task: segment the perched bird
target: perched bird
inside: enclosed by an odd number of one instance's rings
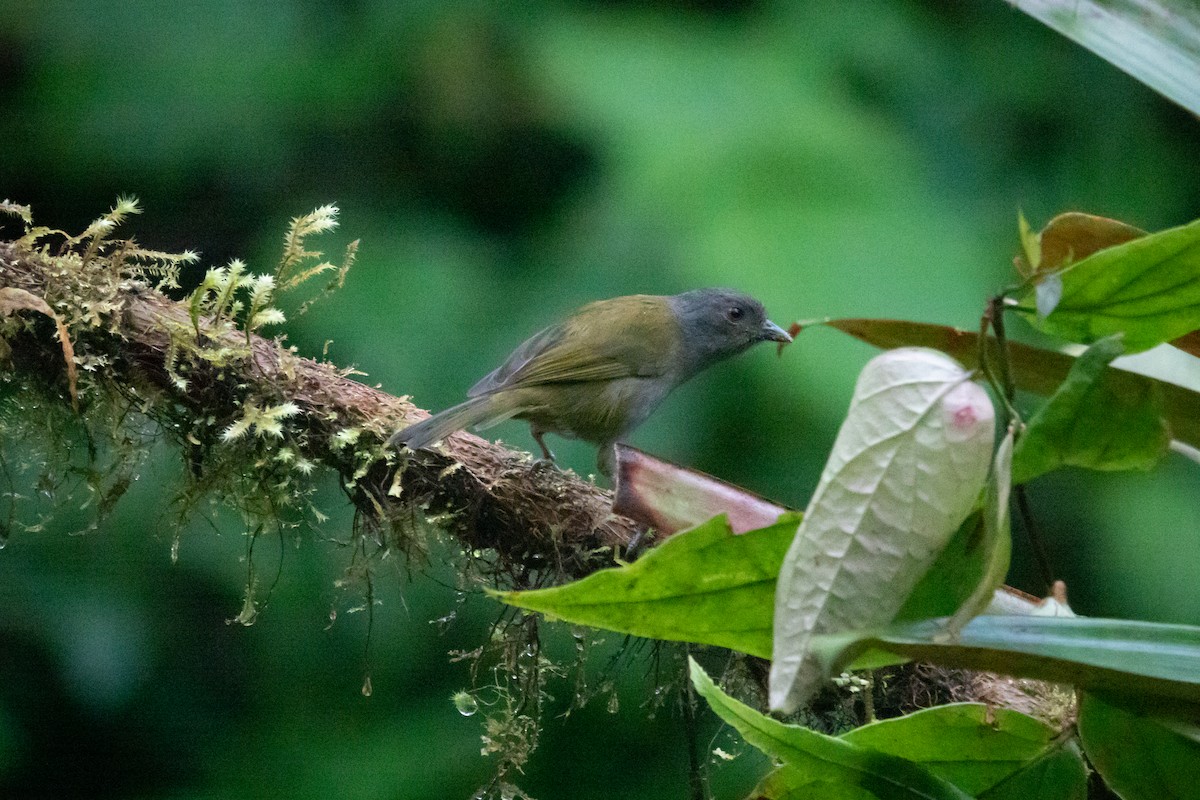
[[[763,306],[750,296],[727,289],[698,289],[673,296],[632,295],[594,302],[524,341],[501,366],[483,378],[468,393],[468,400],[393,434],[388,444],[418,451],[468,426],[487,427],[510,418],[526,420],[546,460],[554,460],[542,437],[547,431],[599,444],[598,464],[602,473],[612,475],[613,444],[641,424],[673,389],[716,362],[742,352],[760,341],[791,342],[791,335],[766,318]]]

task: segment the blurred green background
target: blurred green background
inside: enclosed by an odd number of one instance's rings
[[[329,201],[342,207],[342,229],[319,242],[330,256],[361,237],[359,260],[342,291],[285,327],[304,355],[329,357],[431,410],[450,405],[524,337],[579,304],[606,296],[730,284],[761,297],[777,323],[824,316],[891,316],[975,327],[987,294],[1010,280],[1018,207],[1038,226],[1061,209],[1089,210],[1156,230],[1200,217],[1200,122],[999,0],[841,4],[700,0],[491,3],[358,0],[188,3],[0,0],[0,195],[32,206],[38,223],[79,231],[123,193],[138,195],[147,211],[126,228],[150,248],[202,250],[204,267],[244,256],[258,272],[273,269],[287,220]],[[160,443],[109,520],[81,537],[90,512],[71,503],[44,524],[27,502],[0,561],[0,797],[466,797],[491,774],[480,750],[481,716],[460,717],[448,698],[470,678],[446,652],[479,644],[499,610],[486,599],[457,591],[435,548],[431,566],[382,572],[369,657],[360,598],[334,588],[346,565],[349,518],[331,481],[319,503],[332,518],[297,545],[260,542],[255,556],[261,575],[283,562],[268,606],[252,628],[234,625],[246,577],[244,529],[214,508],[182,531],[177,564],[170,561],[174,517],[164,506],[183,479],[179,455]],[[815,484],[857,372],[872,351],[830,331],[810,330],[778,359],[764,346],[680,389],[632,439],[636,445],[801,507]],[[1039,523],[1079,613],[1200,622],[1200,478],[1177,459],[1149,475],[1053,475],[1031,487]],[[542,743],[518,782],[536,797],[685,797],[687,760],[679,714],[639,709],[651,667],[635,660],[620,688],[620,712],[596,704],[560,719],[573,688],[558,683]],[[746,757],[718,771],[719,795],[741,796],[761,764]],[[17,465],[35,442],[8,438],[2,445],[15,491],[37,497]],[[1019,532],[1011,584],[1041,591]],[[561,461],[587,474],[595,451],[555,440]],[[533,444],[520,423],[489,432],[525,449]],[[374,694],[359,693],[369,662]],[[455,611],[452,626],[430,624]]]

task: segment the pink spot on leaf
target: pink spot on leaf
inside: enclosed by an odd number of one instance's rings
[[[973,426],[978,422],[978,418],[975,407],[970,404],[966,404],[955,410],[952,416],[952,421],[955,427],[962,429],[968,428]]]

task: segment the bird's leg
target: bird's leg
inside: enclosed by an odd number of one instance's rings
[[[597,455],[597,466],[600,472],[605,476],[611,479],[614,477],[615,463],[615,441],[610,441],[600,444]]]
[[[544,457],[534,462],[535,469],[536,468],[555,464],[555,457],[553,453],[547,446],[544,441],[545,431],[535,426],[531,425],[531,433],[541,450]]]

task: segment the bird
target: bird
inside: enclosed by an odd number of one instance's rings
[[[790,343],[792,336],[767,318],[763,305],[749,295],[726,288],[704,288],[673,295],[631,295],[595,301],[523,341],[500,366],[477,382],[467,393],[468,400],[396,432],[388,439],[391,448],[425,449],[460,430],[474,426],[483,429],[511,418],[526,420],[546,462],[553,463],[554,457],[543,438],[547,432],[599,444],[597,464],[602,474],[612,476],[615,443],[645,421],[671,391],[711,365],[740,353],[761,342]]]

